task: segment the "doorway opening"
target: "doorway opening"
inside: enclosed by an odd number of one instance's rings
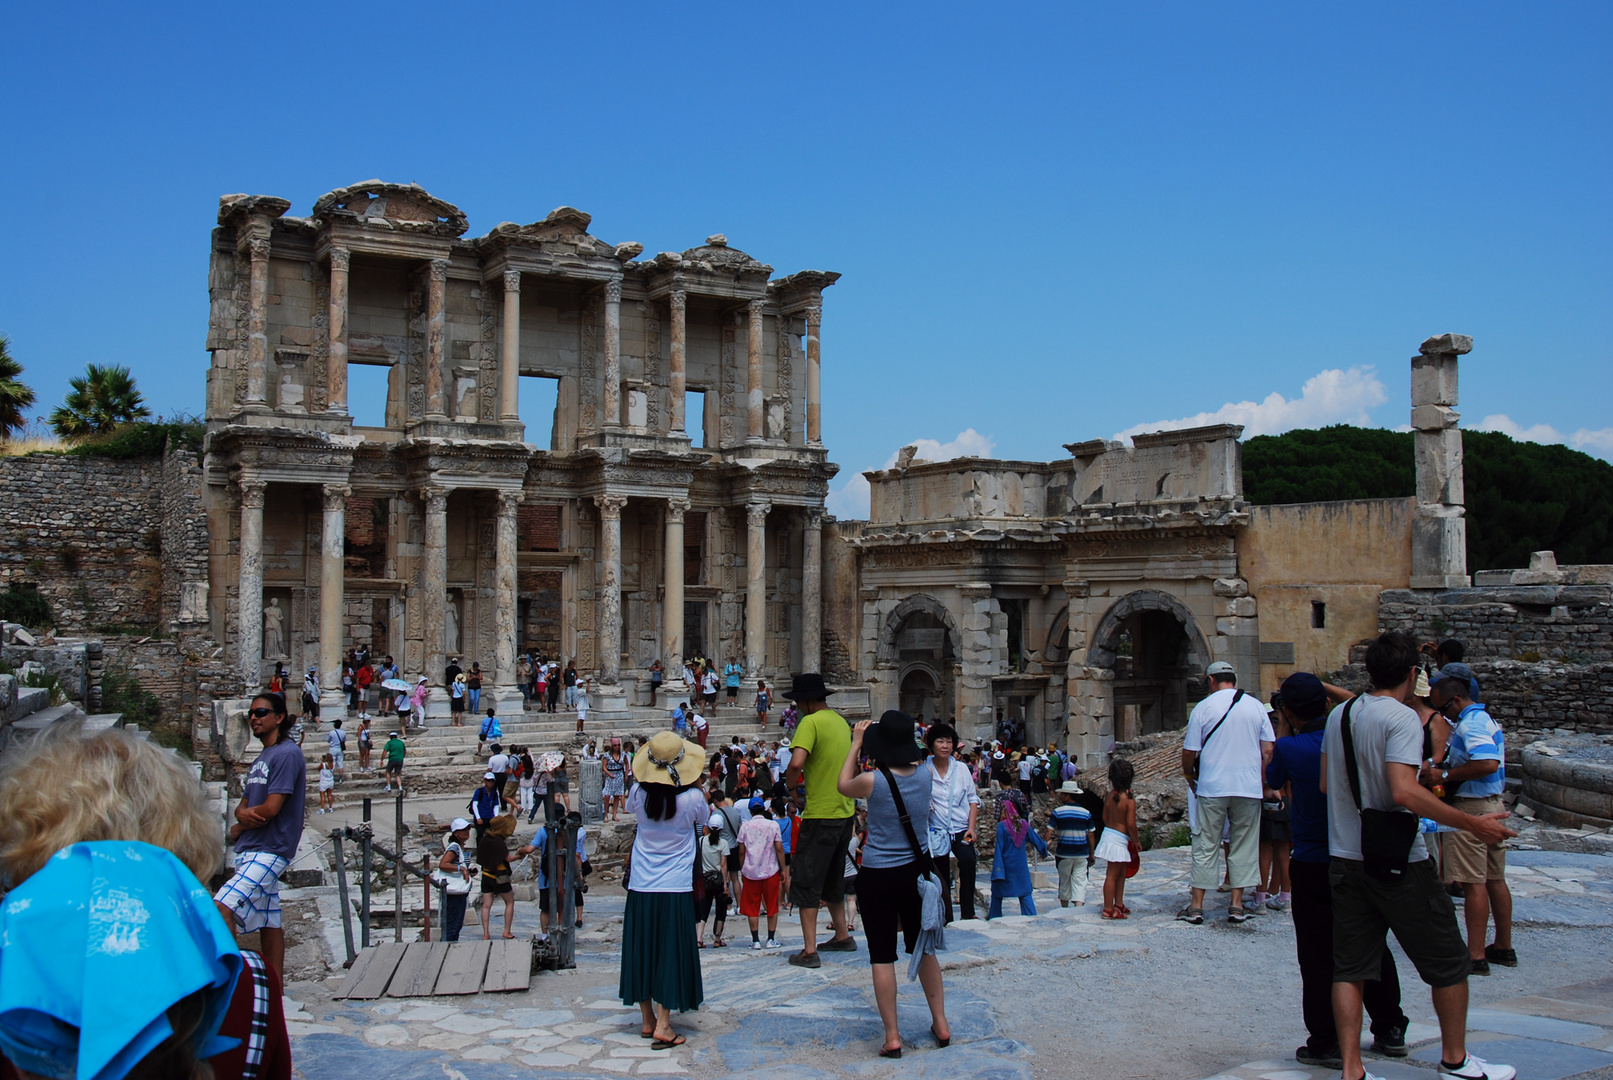
[[[523,375],[519,377],[518,396],[518,415],[525,428],[525,438],[527,442],[554,450],[560,449],[555,444],[555,434],[558,429],[559,378],[541,375]]]

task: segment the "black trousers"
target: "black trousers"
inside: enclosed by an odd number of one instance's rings
[[[1292,896],[1292,913],[1302,985],[1302,1015],[1309,1037],[1306,1044],[1314,1051],[1328,1050],[1339,1045],[1332,1005],[1333,965],[1333,911],[1328,863],[1289,861]],[[1385,942],[1379,978],[1363,983],[1363,1001],[1373,1035],[1384,1035],[1397,1026],[1410,1023],[1401,1008],[1401,991],[1394,956]]]
[[[964,832],[959,832],[952,837],[951,854],[958,862],[959,918],[966,919],[975,919],[975,881],[978,859],[974,845],[963,841]],[[935,859],[934,866],[943,883],[944,921],[950,923],[953,919],[951,863],[949,859]]]

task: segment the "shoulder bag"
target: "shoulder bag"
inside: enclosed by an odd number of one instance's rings
[[[1204,735],[1199,750],[1195,752],[1196,756],[1193,763],[1192,779],[1196,785],[1199,776],[1199,769],[1203,751],[1212,737],[1225,722],[1232,710],[1246,693],[1242,690],[1236,690],[1232,701],[1223,715],[1211,729]]]
[[[1389,811],[1363,807],[1359,773],[1351,722],[1351,709],[1360,698],[1352,698],[1344,707],[1341,722],[1341,732],[1351,793],[1360,815],[1361,852],[1366,873],[1378,880],[1393,884],[1403,880],[1411,848],[1419,833],[1420,822],[1415,814],[1398,810]]]

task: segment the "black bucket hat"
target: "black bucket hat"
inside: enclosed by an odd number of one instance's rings
[[[780,696],[792,701],[806,701],[825,700],[831,693],[820,674],[815,672],[794,675],[791,689]]]
[[[877,762],[889,766],[898,766],[918,763],[922,759],[919,748],[914,738],[915,718],[896,710],[887,710],[879,720],[865,731],[863,739],[863,751]]]

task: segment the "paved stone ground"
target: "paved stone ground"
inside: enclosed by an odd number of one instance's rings
[[[329,998],[339,978],[287,986],[297,1074],[309,1080],[381,1076],[412,1080],[492,1080],[535,1075],[555,1078],[677,1074],[781,1080],[893,1077],[1033,1080],[1069,1077],[1304,1079],[1329,1075],[1295,1066],[1292,1051],[1303,1039],[1291,926],[1287,915],[1269,914],[1237,927],[1216,919],[1196,928],[1173,921],[1183,899],[1188,863],[1185,848],[1145,854],[1143,870],[1128,888],[1134,918],[1116,924],[1099,920],[1101,863],[1093,870],[1093,904],[1060,910],[1050,891],[1037,893],[1040,916],[954,924],[943,959],[954,1044],[941,1051],[927,1035],[928,1014],[917,985],[901,981],[900,1016],[908,1053],[900,1062],[881,1060],[865,952],[827,956],[819,972],[791,968],[781,955],[734,948],[702,952],[706,1004],[676,1020],[689,1045],[657,1054],[638,1035],[638,1013],[615,1000],[622,895],[591,891],[575,971],[540,974],[526,994],[348,1003]],[[1522,850],[1511,855],[1521,967],[1473,981],[1474,1052],[1517,1065],[1526,1080],[1613,1075],[1613,857],[1591,854]],[[1391,1078],[1430,1077],[1437,1046],[1426,992],[1402,958],[1414,1048],[1409,1061],[1371,1066]],[[535,905],[518,904],[517,933],[536,930]],[[799,947],[799,929],[784,921],[780,935],[789,950]],[[340,926],[326,918],[327,942],[339,946]],[[742,920],[734,920],[731,935],[748,944]]]

